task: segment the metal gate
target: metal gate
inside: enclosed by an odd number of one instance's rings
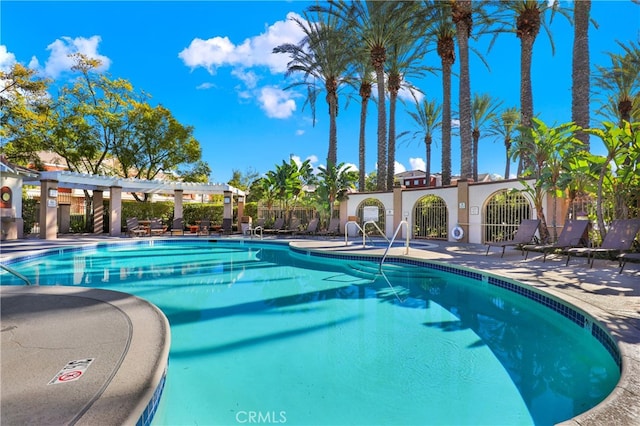
[[[529,219],[532,217],[532,206],[526,197],[522,193],[506,190],[502,190],[492,195],[488,200],[485,206],[484,215],[484,241],[488,242],[503,241],[512,239],[522,220]]]
[[[435,195],[428,195],[419,199],[415,204],[413,217],[414,217],[413,232],[414,238],[423,238],[443,240],[448,240],[448,210],[445,202],[442,198]]]

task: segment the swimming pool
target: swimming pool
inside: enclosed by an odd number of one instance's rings
[[[619,363],[603,331],[577,311],[504,280],[446,266],[420,263],[384,266],[393,289],[376,273],[378,265],[354,256],[326,259],[278,245],[171,240],[157,240],[100,247],[92,250],[62,250],[58,255],[40,257],[11,265],[39,284],[69,283],[128,292],[144,298],[162,308],[171,323],[172,339],[169,369],[163,398],[154,422],[158,424],[224,424],[251,423],[342,424],[549,424],[568,419],[599,403],[614,387],[620,375]]]

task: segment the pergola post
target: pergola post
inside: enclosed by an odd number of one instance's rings
[[[184,191],[180,189],[176,189],[174,192],[174,215],[173,219],[182,219],[183,217],[183,195]]]
[[[104,229],[103,216],[104,218],[104,207],[103,203],[104,199],[103,190],[93,190],[93,234],[102,234]]]
[[[231,191],[229,191],[225,190],[224,192],[223,190],[223,219],[233,219],[233,195]]]
[[[109,218],[110,216],[110,236],[117,237],[121,236],[122,208],[122,187],[112,186],[110,189],[110,204],[109,202],[110,213]]]
[[[41,239],[52,240],[57,239],[57,193],[58,181],[54,180],[42,180],[41,183],[40,210],[39,220],[40,226],[40,231],[39,235]]]

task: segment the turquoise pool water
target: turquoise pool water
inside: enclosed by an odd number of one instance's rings
[[[551,424],[566,420],[596,405],[610,393],[619,379],[619,367],[608,352],[591,334],[560,314],[511,291],[481,281],[421,267],[387,264],[384,272],[394,288],[376,274],[377,264],[352,260],[322,259],[296,254],[278,245],[175,241],[163,245],[159,240],[152,243],[104,246],[91,250],[68,251],[11,265],[39,285],[82,285],[127,292],[145,298],[161,308],[171,323],[172,342],[166,386],[154,425],[226,425],[256,423],[303,425],[423,425],[427,424],[486,425]]]

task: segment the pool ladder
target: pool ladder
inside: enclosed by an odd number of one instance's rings
[[[349,224],[354,224],[361,232],[363,236],[363,248],[365,247],[367,235],[363,228],[368,224],[373,224],[378,231],[388,243],[384,253],[380,260],[378,270],[378,275],[382,276],[392,290],[395,296],[400,303],[404,303],[404,301],[397,292],[387,277],[383,270],[383,264],[387,257],[389,249],[391,248],[403,225],[405,226],[406,241],[405,246],[405,255],[409,255],[409,234],[408,221],[402,220],[398,225],[391,240],[388,239],[383,231],[377,225],[376,221],[365,221],[362,227],[355,221],[348,221],[345,225],[345,245],[348,245],[348,228]]]
[[[33,285],[28,278],[16,271],[12,268],[3,264],[0,264],[0,268],[15,276],[21,280],[24,281],[27,286],[29,286]]]

